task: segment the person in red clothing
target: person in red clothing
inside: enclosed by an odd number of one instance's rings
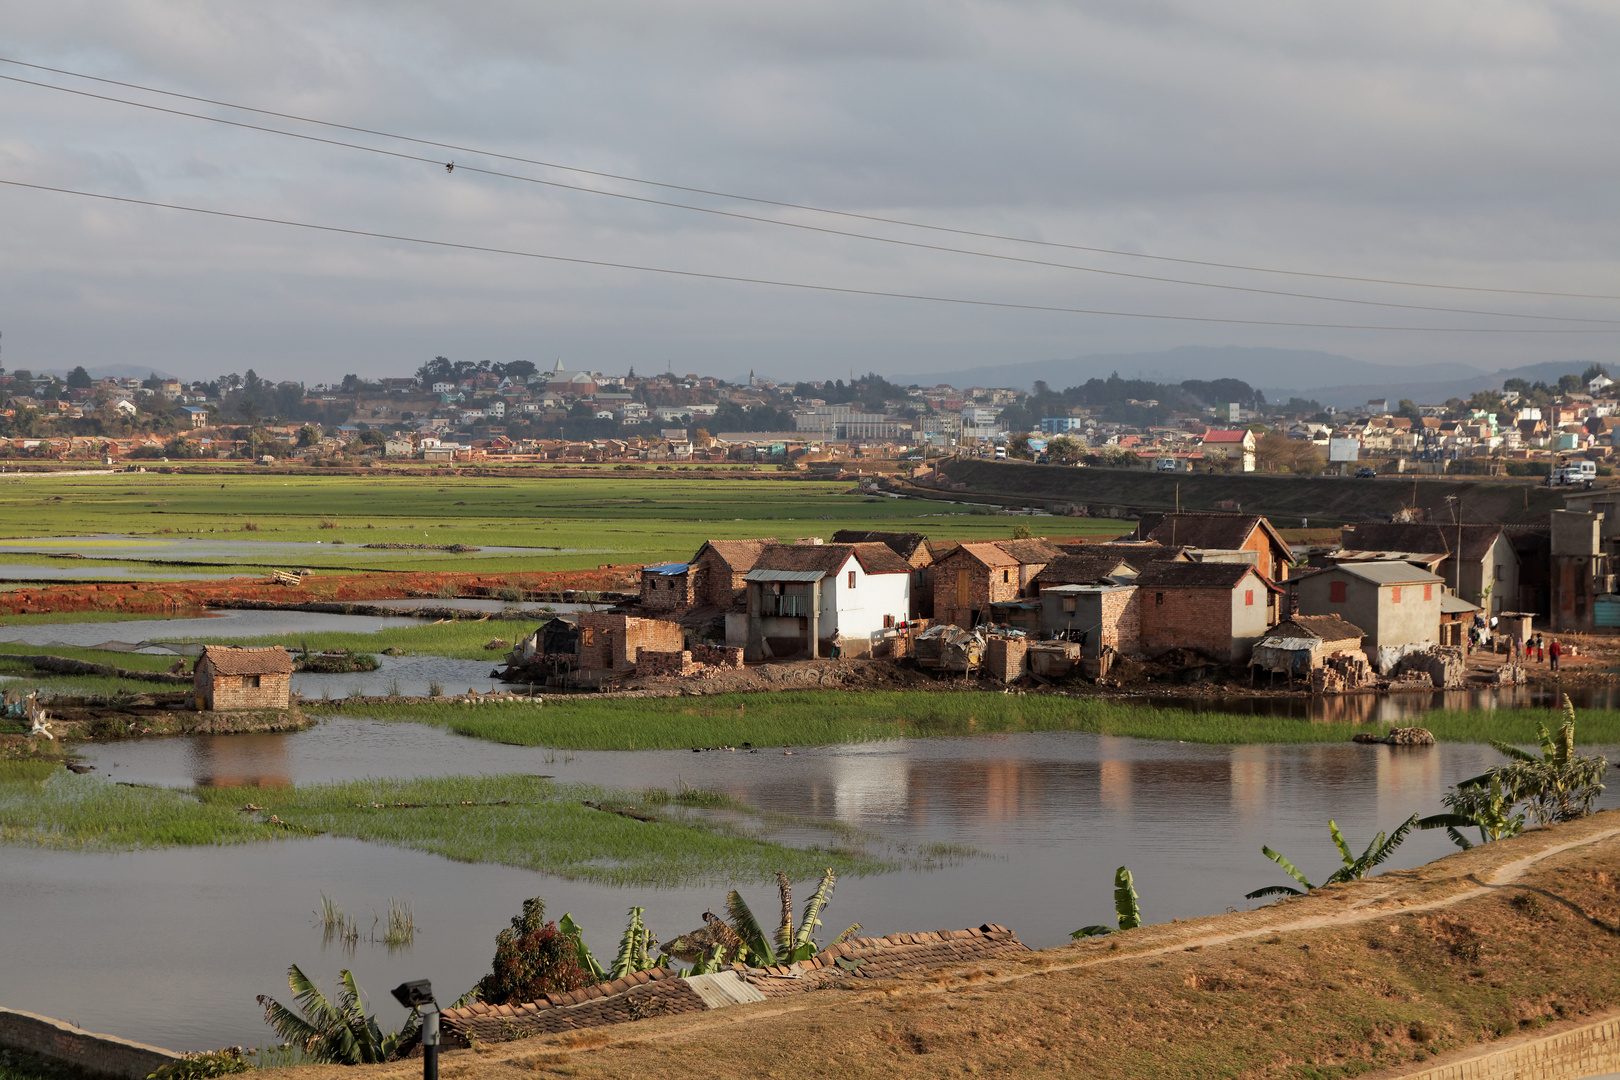
[[[1559,667],[1559,660],[1562,652],[1562,648],[1560,643],[1557,639],[1553,639],[1548,650],[1550,661],[1550,670],[1557,671]]]

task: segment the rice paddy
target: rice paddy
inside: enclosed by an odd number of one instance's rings
[[[859,831],[757,813],[728,800],[664,792],[624,792],[587,785],[561,785],[544,778],[524,776],[443,777],[405,780],[360,780],[293,787],[172,789],[118,784],[29,761],[0,762],[0,842],[68,850],[117,851],[262,842],[327,834],[431,853],[457,861],[496,863],[612,886],[662,887],[771,882],[779,869],[796,880],[813,877],[829,865],[846,877],[899,869],[903,862],[869,852]],[[770,838],[783,828],[822,830],[826,842],[810,847],[793,847]],[[337,939],[360,934],[354,919],[335,907],[329,914]],[[408,909],[392,914],[385,936],[407,937]],[[940,862],[940,853],[927,852],[916,861]]]
[[[361,718],[434,724],[463,735],[504,743],[578,750],[638,750],[725,746],[827,745],[900,738],[983,735],[1031,731],[1079,731],[1105,735],[1211,744],[1344,742],[1356,731],[1375,731],[1392,726],[1199,711],[1134,702],[1040,695],[1010,695],[993,692],[802,691],[652,699],[553,698],[543,707],[525,702],[469,705],[457,703],[316,706]],[[1445,742],[1483,743],[1496,740],[1525,744],[1533,739],[1537,721],[1554,722],[1554,713],[1541,709],[1504,708],[1481,711],[1433,710],[1413,719]],[[1620,710],[1580,710],[1579,738],[1587,744],[1620,744]]]

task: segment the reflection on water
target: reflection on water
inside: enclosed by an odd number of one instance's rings
[[[7,625],[0,619],[0,640],[40,645],[56,642],[68,645],[86,647],[109,642],[175,641],[198,638],[245,638],[276,634],[338,632],[368,633],[387,628],[422,625],[410,617],[382,617],[322,614],[305,612],[228,610],[211,612],[204,618],[165,619],[49,624]]]
[[[767,810],[840,819],[903,843],[950,842],[974,845],[987,856],[931,872],[905,872],[840,882],[825,921],[829,935],[858,919],[872,934],[1003,922],[1036,947],[1061,944],[1071,929],[1110,918],[1112,873],[1121,864],[1132,868],[1149,921],[1189,917],[1249,906],[1242,893],[1282,879],[1258,849],[1268,843],[1321,877],[1339,864],[1325,827],[1334,818],[1357,849],[1413,812],[1436,812],[1446,787],[1501,760],[1488,746],[1211,746],[1056,733],[885,742],[776,752],[578,752],[571,755],[464,739],[424,725],[335,719],[303,732],[282,735],[214,736],[94,746],[85,754],[103,778],[152,783],[307,782],[357,777],[522,772],[625,788],[693,786],[722,791]],[[529,896],[543,895],[553,916],[570,910],[585,923],[590,947],[611,956],[627,907],[640,904],[661,937],[692,929],[724,896],[725,882],[704,889],[620,890],[328,837],[257,845],[106,856],[7,849],[0,861],[0,911],[27,912],[27,920],[0,919],[0,1004],[71,1018],[93,1029],[186,1049],[265,1039],[252,995],[284,991],[286,965],[295,962],[329,980],[346,961],[320,952],[309,921],[322,889],[351,909],[383,911],[389,895],[412,899],[421,928],[412,954],[396,958],[362,947],[351,965],[371,993],[406,978],[432,977],[459,994],[488,967],[494,936]],[[1414,833],[1388,867],[1415,866],[1453,850],[1442,832]],[[757,912],[774,904],[774,890],[763,883],[741,890]],[[1620,806],[1620,785],[1611,784],[1601,806]],[[383,1020],[401,1020],[383,999]]]
[[[1539,686],[1482,687],[1460,690],[1278,697],[1239,697],[1235,696],[1134,698],[1130,700],[1195,711],[1308,719],[1313,721],[1400,724],[1434,710],[1463,711],[1487,711],[1498,708],[1555,708],[1566,694],[1577,708],[1620,709],[1620,685],[1568,687],[1556,690]]]

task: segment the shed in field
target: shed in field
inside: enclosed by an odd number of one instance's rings
[[[283,648],[238,648],[222,646],[205,646],[195,666],[194,691],[198,707],[204,710],[287,709],[290,702],[290,679],[293,669],[292,656]]]

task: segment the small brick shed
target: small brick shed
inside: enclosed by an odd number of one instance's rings
[[[194,689],[198,709],[208,710],[263,709],[287,709],[290,702],[290,677],[294,668],[291,655],[283,648],[241,648],[206,645],[195,666]]]

